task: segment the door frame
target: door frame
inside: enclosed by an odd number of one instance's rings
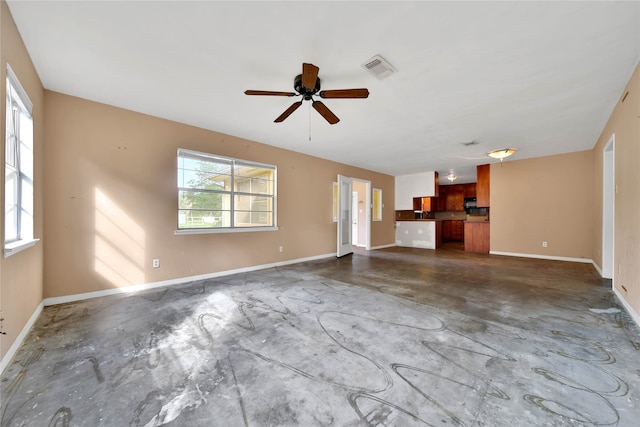
[[[336,256],[341,257],[353,253],[352,236],[352,178],[347,177],[338,174],[338,196],[337,194],[338,204],[337,243],[337,251]]]
[[[364,236],[359,236],[360,241],[363,243],[366,250],[371,250],[371,238],[372,202],[372,188],[371,181],[362,179],[343,176],[338,174],[338,189],[337,200],[338,204],[337,233],[337,251],[336,256],[341,257],[353,253],[352,238],[352,205],[353,181],[364,183],[366,188],[365,193],[365,199],[366,213],[365,218],[366,224]],[[345,226],[348,226],[348,244],[342,240]],[[344,192],[348,194],[348,198],[342,193]],[[364,242],[361,241],[364,237]]]
[[[365,231],[364,236],[359,234],[358,238],[359,246],[363,247],[367,250],[371,250],[371,228],[373,207],[372,204],[372,188],[371,181],[357,178],[352,178],[353,181],[360,183],[365,184],[365,198],[364,203],[366,208],[365,213]]]
[[[612,287],[615,274],[614,275],[615,229],[615,138],[615,134],[613,134],[603,149],[603,179],[602,220],[602,277],[608,279],[612,279]]]

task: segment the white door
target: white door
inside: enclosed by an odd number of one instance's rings
[[[359,221],[358,198],[358,192],[354,191],[352,194],[352,246],[359,246],[359,226],[358,221]]]
[[[337,257],[341,257],[348,254],[353,253],[353,249],[351,241],[351,237],[352,229],[351,225],[352,215],[352,204],[351,200],[352,196],[352,179],[338,174],[338,213],[337,236]]]

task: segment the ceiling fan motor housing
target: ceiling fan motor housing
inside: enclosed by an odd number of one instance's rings
[[[321,82],[319,76],[316,80],[316,83],[314,89],[306,88],[302,85],[302,73],[294,78],[294,90],[301,95],[302,95],[304,100],[311,100],[313,95],[317,94],[321,87]]]

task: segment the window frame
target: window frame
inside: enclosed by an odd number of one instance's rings
[[[182,148],[177,149],[177,173],[176,180],[177,184],[176,235],[183,234],[201,234],[270,231],[278,230],[277,223],[277,166],[258,162],[224,156]],[[228,213],[230,226],[187,228],[180,228],[180,211],[185,209],[180,207],[180,194],[185,191],[215,193],[225,195],[229,198],[229,205]],[[230,168],[229,177],[230,177],[229,190],[215,190],[193,187],[181,187],[179,183],[181,166],[180,161],[184,157],[188,157],[209,160],[213,163],[228,164]],[[271,208],[268,212],[271,216],[271,225],[237,226],[235,222],[236,212],[263,212],[250,210],[236,209],[236,196],[262,197],[271,198]],[[254,167],[271,170],[273,175],[271,194],[255,193],[237,190],[236,179],[241,178],[235,175],[235,171],[238,166]]]
[[[3,200],[5,212],[5,218],[3,239],[4,249],[4,259],[36,244],[40,239],[34,238],[35,217],[35,152],[35,129],[33,115],[33,104],[10,65],[7,63],[5,82],[5,120],[16,105],[19,111],[18,115],[5,122],[5,142],[4,146],[5,158],[4,167],[5,179]],[[21,135],[22,124],[21,122],[22,116],[29,120],[30,132],[30,138],[24,139]],[[7,222],[9,218],[7,214],[8,210],[15,210],[15,223],[11,227],[11,238],[7,239],[8,231]],[[15,189],[9,193],[7,189],[9,172],[15,176]],[[15,152],[14,156],[7,156],[11,144],[13,147],[10,152]],[[31,187],[30,191],[23,189],[25,184]],[[13,194],[12,200],[7,199],[8,194]],[[13,129],[13,135],[8,135],[9,129]],[[9,161],[10,157],[14,157],[14,162]]]

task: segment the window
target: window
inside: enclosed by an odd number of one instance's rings
[[[275,187],[276,167],[268,165],[182,149],[178,149],[178,231],[221,231],[238,230],[249,231],[257,228],[262,229],[275,227]]]
[[[382,221],[382,210],[383,206],[382,201],[382,190],[374,188],[373,191],[373,214],[372,221]]]
[[[5,234],[4,239],[5,257],[35,243],[33,236],[34,190],[33,185],[34,169],[32,104],[11,68],[8,65],[6,83],[6,124],[5,147]]]

